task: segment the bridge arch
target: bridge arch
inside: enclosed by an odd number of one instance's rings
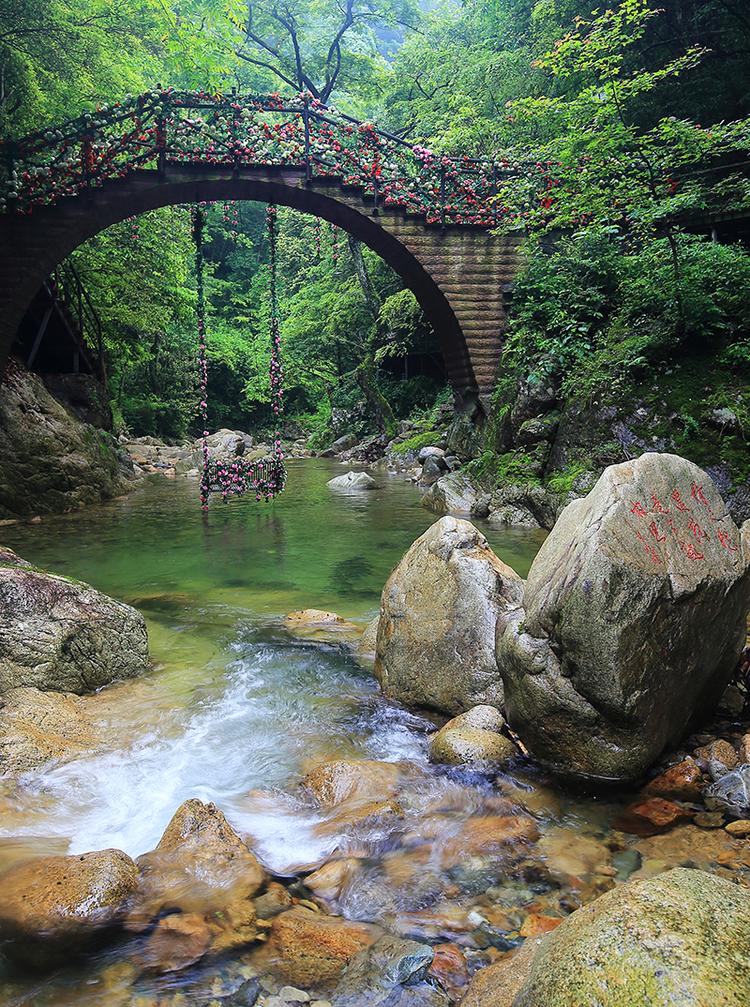
[[[270,201],[318,216],[349,232],[382,257],[412,290],[439,338],[447,373],[459,400],[486,400],[494,385],[505,325],[505,292],[517,267],[517,239],[499,236],[490,229],[498,214],[487,179],[496,180],[496,167],[463,159],[454,163],[327,109],[312,106],[307,95],[289,101],[177,93],[167,88],[27,138],[5,152],[12,167],[5,180],[0,217],[0,360],[8,353],[24,314],[50,272],[80,244],[117,221],[168,205],[220,200]]]

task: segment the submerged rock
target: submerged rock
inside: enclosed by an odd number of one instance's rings
[[[428,945],[384,934],[376,943],[357,954],[343,972],[332,997],[333,1007],[405,1007],[448,1007],[450,1001],[443,992],[424,982],[434,958],[433,949]]]
[[[607,468],[587,498],[569,503],[532,564],[521,607],[499,614],[496,657],[504,681],[508,719],[532,754],[561,772],[611,781],[638,778],[667,746],[676,745],[695,719],[707,715],[723,693],[744,645],[746,612],[750,603],[750,547],[741,545],[739,533],[709,477],[693,464],[674,455],[645,454],[636,460]]]
[[[370,490],[376,488],[376,482],[370,475],[365,472],[357,472],[351,471],[329,480],[327,484],[330,489],[341,491],[351,491]]]
[[[351,800],[370,801],[383,800],[395,796],[398,791],[402,770],[398,763],[392,763],[373,760],[338,760],[324,763],[312,770],[302,781],[302,786],[311,792],[320,806],[330,808]]]
[[[138,885],[138,872],[131,858],[119,850],[112,849],[71,856],[53,856],[23,862],[12,867],[0,877],[0,941],[6,941],[3,950],[11,956],[33,963],[54,963],[57,958],[81,951],[95,941],[103,931],[119,923],[123,918],[127,901]]]
[[[432,736],[430,742],[430,758],[436,763],[470,766],[483,763],[504,764],[519,754],[516,745],[501,733],[504,723],[502,716],[493,706],[477,706],[451,720]]]
[[[350,921],[340,917],[321,915],[301,906],[283,913],[274,919],[267,947],[268,961],[274,971],[287,981],[307,989],[325,986],[336,980],[356,954],[376,941],[383,934],[380,929],[372,925]]]
[[[703,871],[678,868],[652,879],[618,886],[577,911],[528,951],[477,976],[468,989],[463,1007],[582,1007],[673,1007],[677,1004],[698,1007],[742,1007],[750,1001],[750,970],[746,967],[750,952],[750,891]],[[515,996],[502,992],[508,988]]]
[[[83,700],[74,694],[42,692],[38,689],[28,688],[11,689],[0,697],[0,773],[29,771],[51,760],[62,761],[82,755],[101,743],[102,735],[87,715]]]
[[[706,790],[706,802],[711,806],[723,809],[738,817],[744,817],[750,814],[750,764],[745,764],[722,776]]]
[[[143,955],[143,965],[150,970],[162,973],[179,971],[195,963],[207,952],[211,939],[210,927],[203,915],[195,913],[176,913],[160,919],[149,939]]]
[[[706,782],[700,768],[692,758],[687,758],[670,767],[652,780],[645,789],[646,794],[686,801],[695,801],[700,799]]]
[[[87,584],[34,569],[6,549],[0,564],[0,694],[17,687],[29,686],[44,690],[81,694],[90,692],[115,680],[135,677],[148,669],[148,640],[145,620],[136,610],[97,591]]]
[[[258,937],[256,908],[251,900],[239,898],[221,910],[208,913],[173,913],[160,919],[151,934],[141,956],[142,965],[148,970],[160,973],[176,972],[191,966],[207,954],[221,954],[253,943]]]
[[[180,806],[170,822],[155,850],[139,857],[140,884],[137,902],[129,916],[128,925],[133,930],[140,930],[164,909],[178,909],[185,913],[203,913],[222,910],[239,899],[250,899],[266,884],[267,876],[261,864],[233,830],[220,810],[213,805],[191,798]]]
[[[292,635],[305,639],[310,639],[322,642],[329,642],[350,641],[359,637],[361,633],[361,626],[345,619],[339,615],[330,611],[314,609],[306,609],[292,612],[287,615],[284,620],[284,626]]]
[[[495,625],[500,614],[520,604],[524,587],[521,578],[492,552],[484,536],[468,521],[446,516],[435,523],[414,543],[391,574],[382,593],[377,642],[375,673],[386,695],[411,705],[431,707],[454,715],[479,704],[503,705],[503,688],[495,660],[494,645]]]

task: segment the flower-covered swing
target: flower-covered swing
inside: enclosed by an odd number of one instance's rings
[[[206,511],[211,493],[220,493],[225,503],[231,494],[254,493],[257,501],[269,501],[284,490],[286,479],[286,470],[280,436],[280,427],[283,405],[283,378],[280,349],[280,331],[278,313],[276,243],[277,233],[277,207],[269,203],[266,216],[270,250],[269,257],[270,336],[271,348],[269,374],[271,403],[275,424],[272,453],[269,457],[253,460],[238,458],[229,461],[210,457],[208,441],[208,370],[206,340],[203,235],[205,224],[205,211],[201,205],[193,208],[193,237],[195,244],[195,255],[197,290],[197,322],[199,347],[198,354],[200,395],[200,412],[202,423],[202,451],[203,467],[200,489],[201,506]]]

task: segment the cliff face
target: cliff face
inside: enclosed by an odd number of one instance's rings
[[[0,386],[0,518],[26,517],[72,510],[125,493],[133,476],[133,466],[110,433],[82,421],[51,395],[41,378],[11,359],[7,365]]]
[[[648,451],[675,453],[697,464],[711,477],[737,524],[750,517],[750,453],[748,447],[750,420],[747,381],[738,373],[721,366],[718,356],[708,354],[654,366],[649,372],[600,386],[593,396],[565,396],[551,383],[547,386],[529,380],[499,384],[495,399],[495,417],[488,433],[485,455],[470,465],[467,473],[482,487],[505,494],[539,488],[566,501],[569,495],[586,494],[606,466],[633,459]]]

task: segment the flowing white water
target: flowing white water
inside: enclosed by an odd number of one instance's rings
[[[316,754],[424,761],[425,721],[380,700],[370,679],[337,650],[274,642],[236,642],[230,649],[236,653],[220,680],[198,690],[187,708],[161,715],[156,725],[127,745],[37,772],[26,773],[15,799],[27,813],[0,828],[0,836],[56,837],[69,841],[69,853],[117,847],[134,857],[154,847],[176,808],[191,796],[218,804],[241,834],[252,836],[257,850],[272,870],[318,861],[334,841],[314,836],[311,830],[320,818],[299,799],[279,791],[268,796],[250,792],[285,787],[289,791]],[[127,700],[127,684],[120,699]]]

